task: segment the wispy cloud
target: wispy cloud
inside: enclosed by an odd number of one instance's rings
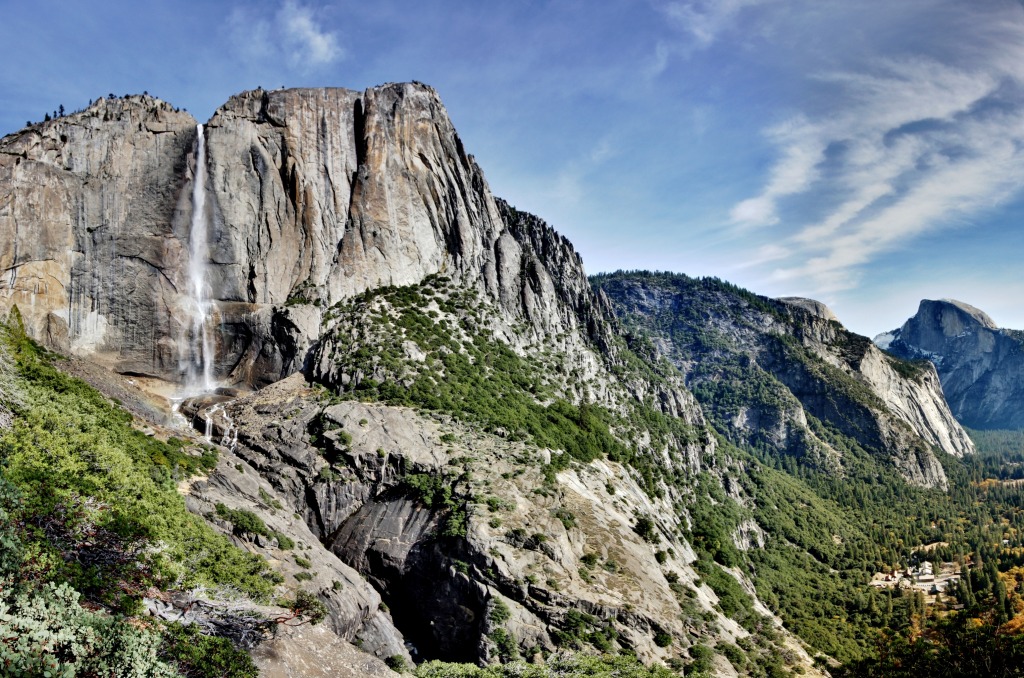
[[[589,148],[579,156],[567,162],[556,175],[553,182],[547,190],[548,195],[562,203],[575,204],[584,201],[588,196],[585,185],[586,179],[590,174],[615,158],[619,151],[610,136],[605,136],[597,141]]]
[[[307,65],[318,66],[332,63],[342,56],[343,52],[334,33],[325,30],[317,23],[313,10],[302,6],[293,0],[287,0],[276,15],[293,65],[300,66]]]
[[[813,75],[807,87],[828,104],[768,129],[766,135],[779,154],[759,193],[736,204],[731,211],[732,222],[746,233],[754,226],[779,236],[769,258],[757,251],[750,258],[759,264],[775,262],[771,279],[807,288],[819,295],[855,287],[864,269],[878,256],[966,222],[1020,194],[1024,180],[1024,21],[1001,21],[990,13],[980,19],[968,8],[957,14],[950,3],[938,1],[956,21],[969,23],[964,31],[976,39],[940,58],[917,55],[881,58]]]
[[[700,48],[709,46],[724,32],[733,27],[738,16],[744,9],[773,2],[775,0],[682,0],[666,3],[660,7],[661,11],[680,29],[692,39],[692,47]]]
[[[307,73],[336,62],[346,56],[336,33],[327,29],[318,18],[316,10],[312,7],[303,5],[295,0],[285,0],[273,13],[263,12],[248,6],[236,7],[229,16],[228,29],[232,42],[239,57],[250,64],[262,64],[270,70],[276,70],[284,63],[292,72]]]

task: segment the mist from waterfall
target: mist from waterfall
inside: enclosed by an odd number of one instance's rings
[[[206,205],[206,180],[207,176],[204,128],[200,123],[197,127],[196,158],[192,190],[192,212],[189,242],[189,260],[188,265],[190,332],[186,340],[187,363],[185,367],[185,390],[191,394],[212,392],[217,386],[213,375],[215,352],[213,328],[211,289],[208,275],[209,241],[209,227]]]

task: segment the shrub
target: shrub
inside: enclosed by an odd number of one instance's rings
[[[511,618],[511,612],[507,604],[501,598],[495,598],[488,614],[489,621],[494,625],[500,625],[507,621]]]
[[[296,619],[303,623],[309,623],[316,626],[327,617],[327,609],[323,602],[314,594],[303,589],[299,589],[295,594],[295,598],[282,601],[282,605],[292,611],[293,616],[277,620],[282,623],[288,623]]]
[[[295,547],[295,542],[285,534],[280,532],[275,531],[273,535],[276,539],[281,550],[290,550]]]
[[[254,513],[245,509],[231,509],[222,503],[218,502],[215,506],[217,515],[223,518],[232,524],[235,534],[241,535],[248,533],[263,536],[269,536],[268,529],[261,519]]]
[[[384,660],[386,665],[392,670],[398,673],[405,673],[408,669],[407,662],[403,656],[397,654],[389,656]]]
[[[175,666],[178,672],[188,678],[258,678],[259,672],[249,654],[242,650],[235,648],[227,638],[203,635],[195,625],[184,625],[173,623],[165,628],[159,652],[161,659]]]
[[[0,589],[7,593],[0,601],[0,659],[6,675],[44,676],[107,675],[170,678],[177,675],[173,668],[158,657],[159,635],[139,628],[123,619],[88,610],[79,604],[79,594],[66,584],[46,583],[39,589],[24,589],[12,596],[9,580]]]
[[[136,559],[124,561],[125,569],[143,573],[144,578],[131,586],[172,582],[183,588],[198,585],[230,585],[254,597],[266,599],[279,577],[267,570],[265,561],[232,545],[200,518],[188,512],[175,481],[211,465],[212,451],[198,458],[186,453],[179,441],[163,442],[132,429],[132,417],[85,383],[61,373],[50,363],[51,355],[15,331],[0,332],[0,344],[5,340],[16,365],[22,405],[12,428],[0,432],[0,465],[8,482],[16,487],[23,499],[19,510],[25,523],[40,526],[56,512],[63,511],[69,536],[87,524],[112,537],[115,549]],[[102,568],[82,566],[69,544],[50,537],[44,529],[33,529],[22,536],[25,548],[37,554],[35,562],[47,565],[43,576],[68,581],[86,592]],[[157,552],[137,551],[132,544],[160,543],[164,546]]]
[[[633,528],[634,532],[646,541],[650,543],[658,543],[660,539],[655,527],[654,521],[649,517],[645,515],[637,516],[636,522]]]

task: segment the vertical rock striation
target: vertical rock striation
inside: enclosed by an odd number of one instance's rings
[[[186,259],[188,212],[181,203],[182,189],[188,181],[190,151],[195,140],[195,119],[159,100],[145,95],[98,100],[81,112],[31,126],[0,141],[0,291],[0,313],[18,305],[30,335],[59,350],[80,354],[129,372],[173,374],[177,371],[176,324]]]
[[[570,244],[542,223],[495,201],[477,164],[466,152],[434,89],[410,82],[357,91],[338,89],[256,90],[232,97],[206,124],[210,203],[208,283],[219,327],[216,373],[223,380],[262,386],[301,369],[307,350],[320,336],[322,310],[340,300],[379,286],[412,284],[440,271],[485,292],[515,317],[528,321],[537,337],[602,335],[597,301],[585,283],[581,262]],[[18,304],[32,336],[50,345],[124,370],[178,380],[181,327],[188,322],[187,268],[196,121],[151,96],[100,99],[84,111],[31,127],[0,140],[0,237],[12,244],[0,253],[0,312]]]

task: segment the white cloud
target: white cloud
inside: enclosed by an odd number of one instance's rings
[[[343,54],[335,34],[324,30],[316,21],[312,9],[300,5],[293,0],[287,0],[278,12],[277,17],[292,64],[296,66],[310,65],[315,66],[327,65],[339,59]]]
[[[731,218],[733,222],[743,226],[768,226],[780,223],[776,210],[776,204],[779,198],[803,192],[812,186],[818,175],[818,166],[824,159],[827,145],[819,128],[800,116],[768,131],[768,135],[782,150],[782,158],[772,169],[765,189],[759,196],[742,201],[732,209]]]
[[[264,74],[273,74],[283,63],[292,72],[304,73],[329,65],[343,58],[345,53],[336,34],[328,30],[318,21],[314,10],[293,0],[286,0],[273,14],[262,13],[250,7],[236,7],[228,17],[228,32],[236,52],[240,59]]]
[[[855,287],[874,258],[946,229],[962,225],[1019,194],[1024,181],[1024,21],[979,21],[966,9],[955,19],[968,25],[962,31],[979,40],[966,40],[962,49],[951,47],[940,57],[919,55],[879,58],[816,74],[807,83],[815,104],[814,113],[803,113],[765,132],[779,154],[758,194],[738,202],[731,210],[731,220],[740,230],[755,226],[777,235],[778,252],[790,252],[783,261],[754,256],[755,261],[777,260],[769,279],[819,295]],[[954,12],[952,3],[934,0]],[[785,200],[800,196],[799,205]]]
[[[742,201],[733,208],[730,215],[733,222],[751,226],[764,226],[777,224],[779,221],[772,198],[768,196],[760,196]]]

